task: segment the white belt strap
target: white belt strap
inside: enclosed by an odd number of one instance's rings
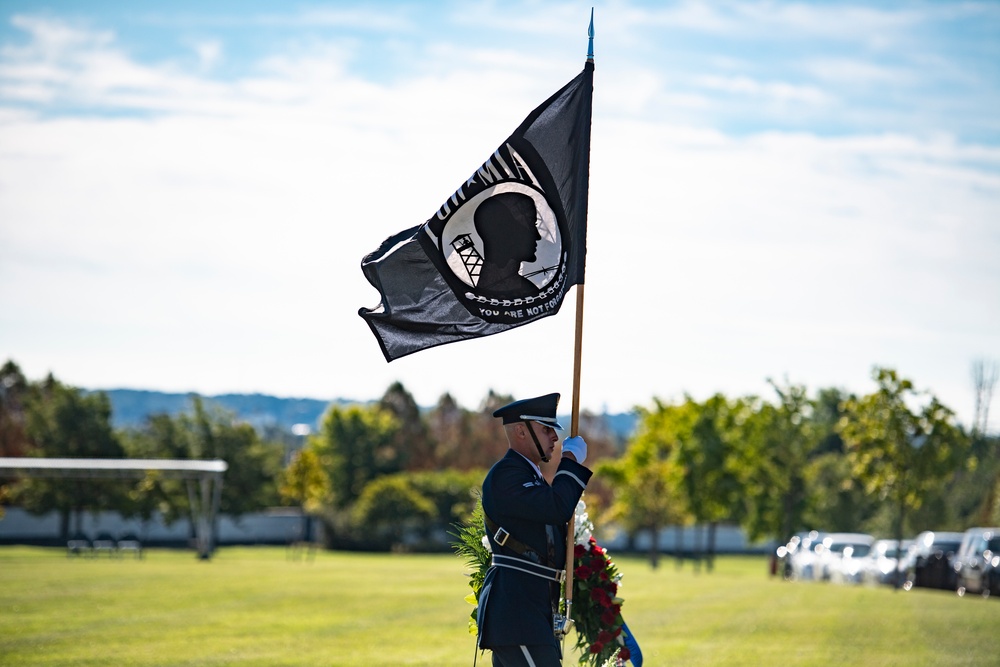
[[[494,554],[492,560],[492,564],[497,567],[502,567],[516,570],[558,583],[562,583],[565,579],[565,570],[552,568],[523,559],[506,556],[499,554]]]

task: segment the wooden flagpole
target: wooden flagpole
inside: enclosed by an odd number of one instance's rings
[[[572,406],[570,436],[578,436],[579,428],[579,407],[582,349],[584,286],[583,283],[576,285],[576,312]],[[575,507],[574,512],[570,517],[567,526],[566,551],[566,574],[564,588],[564,598],[565,614],[567,619],[572,619],[574,561],[575,543]]]
[[[576,284],[576,310],[574,356],[574,364],[571,423],[570,436],[577,436],[579,431],[580,380],[581,376],[583,321],[584,291],[584,283]],[[566,620],[572,620],[572,614],[575,551],[575,507],[567,525],[566,552],[566,574],[564,584],[564,603]],[[594,11],[592,7],[588,33],[589,41],[588,45],[587,62],[594,63]]]

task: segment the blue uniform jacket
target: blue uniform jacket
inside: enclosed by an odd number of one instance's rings
[[[566,526],[593,472],[579,463],[563,458],[551,485],[538,475],[527,459],[512,449],[491,468],[484,481],[482,497],[485,514],[516,538],[544,557],[548,555],[546,525],[554,526],[555,568],[565,568]],[[479,630],[478,644],[480,648],[516,645],[558,644],[553,631],[550,585],[545,579],[510,568],[492,566],[488,571],[480,594],[477,623]],[[514,552],[497,544],[491,531],[487,530],[494,554],[517,556]]]

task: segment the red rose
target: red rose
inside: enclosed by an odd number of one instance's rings
[[[582,565],[574,569],[574,574],[579,580],[583,580],[591,576],[592,573],[589,567]]]
[[[602,630],[598,635],[597,641],[602,644],[606,644],[614,639],[613,638],[612,634],[606,630]]]
[[[603,607],[609,609],[613,607],[613,603],[611,599],[605,593],[598,602]]]
[[[629,660],[631,656],[628,647],[623,647],[620,651],[618,657],[622,660]]]
[[[609,626],[613,625],[617,617],[617,615],[610,609],[602,613],[601,618],[601,623],[606,626]]]
[[[613,604],[612,609],[616,615],[620,613],[621,609],[621,605],[619,604]]]
[[[591,591],[591,599],[595,602],[601,603],[603,600],[607,599],[607,595],[605,591],[599,588],[596,588]]]
[[[604,555],[605,552],[602,547],[601,547],[595,543],[594,543],[592,547],[592,551],[596,554],[600,555]]]
[[[586,553],[586,549],[583,545],[577,544],[574,548],[574,554],[575,558],[579,559]]]
[[[616,639],[622,632],[622,630],[620,626],[616,628],[615,629],[612,634]]]
[[[592,644],[589,650],[591,654],[599,654],[603,651],[604,647],[600,642],[595,642],[597,643]]]
[[[608,575],[607,571],[602,569],[600,572],[599,577],[602,581],[607,581],[608,579]]]

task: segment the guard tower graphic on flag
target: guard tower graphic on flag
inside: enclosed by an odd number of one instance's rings
[[[483,263],[483,259],[478,251],[472,238],[471,234],[466,233],[458,236],[450,243],[461,259],[467,271],[473,287],[477,286]]]

